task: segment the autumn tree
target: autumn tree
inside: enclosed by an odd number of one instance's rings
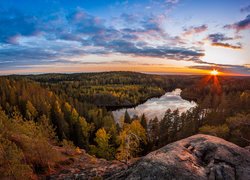
[[[1,178],[6,179],[31,179],[31,177],[33,173],[32,168],[27,164],[23,163],[24,159],[24,155],[21,149],[16,146],[16,144],[0,136],[0,170]]]
[[[76,134],[75,144],[81,147],[81,148],[85,148],[87,151],[89,148],[89,142],[90,134],[93,128],[93,125],[90,124],[86,122],[85,118],[81,117],[79,117],[79,118],[76,124],[75,123],[75,128],[73,129],[75,129],[74,133]]]
[[[37,110],[36,109],[30,101],[27,101],[26,106],[26,112],[25,117],[29,120],[33,120],[37,115]]]
[[[46,172],[53,168],[54,164],[60,160],[61,154],[53,148],[51,143],[55,143],[53,133],[49,135],[48,131],[49,132],[51,128],[46,125],[46,128],[42,122],[37,123],[33,121],[26,121],[22,119],[22,117],[17,114],[12,118],[8,118],[2,110],[0,110],[0,169],[1,177],[5,177],[8,179],[21,179],[30,178],[33,172]]]
[[[60,105],[58,101],[55,101],[53,105],[51,115],[52,121],[56,128],[57,133],[60,139],[65,139],[63,138],[68,139],[69,137],[69,126],[67,122],[65,121],[63,112],[62,111]]]
[[[130,159],[137,156],[136,155],[141,151],[141,144],[144,143],[145,145],[146,141],[146,132],[138,120],[136,120],[131,123],[132,124],[125,124],[122,130],[119,134],[118,138],[118,142],[120,145],[117,151],[116,158],[120,160],[124,160],[127,163],[129,159]]]
[[[103,158],[108,159],[108,160],[113,159],[114,155],[114,148],[110,145],[109,141],[111,137],[111,135],[107,133],[105,129],[103,127],[96,132],[96,138],[94,139],[97,144],[96,146],[94,145],[91,146],[91,153],[97,155],[97,157],[99,157]]]

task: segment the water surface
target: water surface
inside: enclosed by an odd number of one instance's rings
[[[120,118],[124,115],[125,111],[127,110],[130,116],[132,117],[135,115],[141,116],[144,113],[148,119],[151,119],[155,117],[155,116],[159,118],[157,119],[162,119],[167,109],[176,110],[174,109],[179,109],[180,113],[184,112],[191,108],[196,106],[196,103],[193,101],[189,101],[182,99],[180,95],[181,91],[181,89],[175,89],[174,91],[165,93],[164,95],[159,98],[153,98],[148,100],[144,103],[137,106],[133,108],[125,108],[114,111],[112,111],[115,121],[118,122]]]

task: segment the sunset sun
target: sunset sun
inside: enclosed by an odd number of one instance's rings
[[[210,73],[210,74],[215,76],[219,74],[218,70],[213,69]]]

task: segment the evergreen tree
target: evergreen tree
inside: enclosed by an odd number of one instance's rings
[[[152,120],[150,120],[149,125],[149,139],[151,146],[152,149],[156,149],[157,146],[158,148],[159,138],[159,122],[157,117],[156,117]]]
[[[124,116],[124,122],[128,124],[132,123],[131,122],[131,118],[128,112],[127,111],[126,109]]]
[[[179,110],[177,109],[175,110],[174,110],[172,114],[173,118],[173,123],[171,131],[171,141],[173,141],[177,139],[177,131],[178,133],[181,125],[181,123],[179,114]]]
[[[87,150],[89,149],[89,143],[90,133],[92,129],[91,125],[88,123],[86,121],[83,117],[79,117],[79,118],[77,122],[76,124],[75,122],[74,129],[75,137],[74,141],[76,145]]]
[[[163,118],[160,122],[160,145],[162,146],[168,143],[170,139],[170,128],[172,127],[173,123],[173,117],[172,112],[169,108],[165,113],[164,117]]]
[[[143,113],[141,117],[141,124],[146,131],[147,131],[148,127],[147,126],[147,120],[145,114]]]
[[[56,130],[59,137],[59,139],[69,139],[69,126],[67,122],[65,121],[63,112],[62,111],[60,107],[60,105],[58,101],[55,101],[53,105],[53,106],[51,114],[52,121],[55,126],[56,126]]]

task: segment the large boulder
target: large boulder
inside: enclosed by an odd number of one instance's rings
[[[161,180],[175,179],[196,180],[209,179],[213,180],[228,179],[234,179],[245,180],[250,179],[250,152],[246,149],[240,147],[217,137],[199,134],[167,145],[160,149],[150,153],[126,170],[112,176],[108,179],[124,179],[135,180],[139,179],[150,180]]]

